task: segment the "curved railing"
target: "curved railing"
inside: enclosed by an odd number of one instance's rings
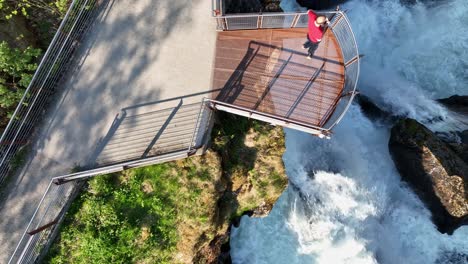
[[[333,127],[339,123],[346,113],[350,106],[356,94],[358,79],[360,72],[360,58],[356,40],[349,21],[345,13],[341,11],[337,11],[335,16],[332,17],[330,21],[330,27],[334,34],[341,48],[344,64],[344,68],[345,80],[343,90],[339,99],[333,110],[333,113],[323,127],[329,132]]]
[[[344,84],[342,92],[335,104],[329,111],[329,119],[320,127],[315,128],[325,135],[330,134],[332,128],[340,122],[349,108],[353,100],[356,93],[358,78],[360,70],[360,58],[356,40],[349,20],[343,11],[327,11],[323,12],[317,11],[318,15],[324,15],[328,17],[330,21],[329,27],[335,36],[340,47],[343,59],[344,73]],[[305,28],[308,24],[308,17],[307,12],[293,13],[257,13],[220,15],[223,13],[222,1],[213,1],[213,16],[217,22],[217,29],[222,31],[233,30],[280,28]]]

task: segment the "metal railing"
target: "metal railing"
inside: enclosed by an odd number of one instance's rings
[[[2,184],[11,169],[11,162],[20,149],[29,143],[34,132],[35,127],[43,116],[49,99],[60,81],[70,63],[73,51],[77,48],[79,41],[93,17],[94,11],[98,1],[94,0],[74,0],[61,23],[51,43],[43,57],[29,85],[19,103],[0,139],[0,184]]]
[[[356,40],[350,22],[345,13],[341,11],[337,11],[336,15],[330,19],[330,27],[336,38],[340,46],[344,63],[344,86],[340,97],[333,110],[333,112],[327,122],[322,126],[329,131],[341,121],[349,108],[356,94],[358,80],[360,72],[360,57]]]
[[[335,36],[340,47],[343,59],[344,73],[344,86],[341,94],[335,105],[330,111],[330,116],[323,126],[319,130],[325,134],[329,134],[334,126],[338,124],[345,114],[352,102],[356,93],[358,78],[360,70],[360,59],[356,40],[349,21],[346,15],[343,11],[327,11],[323,12],[317,12],[317,14],[326,16],[330,21],[328,28],[332,31]],[[217,22],[217,29],[222,31],[235,30],[257,29],[278,28],[304,28],[308,26],[308,16],[306,12],[296,13],[267,13],[259,14],[251,13],[249,14],[215,15],[223,12],[214,12],[213,16]]]
[[[308,16],[306,12],[296,13],[284,13],[280,12],[264,13],[229,14],[229,15],[214,15],[219,12],[215,12],[213,17],[217,20],[217,29],[222,31],[231,30],[263,29],[276,28],[305,28],[308,24]],[[341,14],[344,12],[338,11],[327,11],[323,12],[317,12],[317,14],[326,16],[331,20],[335,14]]]
[[[74,198],[77,194],[84,179],[100,175],[118,172],[128,169],[151,165],[184,158],[194,154],[194,151],[205,145],[212,120],[213,113],[204,100],[200,104],[200,111],[193,129],[190,134],[191,143],[186,149],[137,160],[124,162],[93,169],[52,178],[35,211],[15,250],[10,258],[9,263],[32,263],[39,262],[43,257],[52,243],[66,212]]]

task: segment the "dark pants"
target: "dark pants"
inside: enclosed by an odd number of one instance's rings
[[[315,42],[311,41],[308,35],[307,36],[307,41],[302,45],[306,48],[308,48],[308,56],[312,57],[314,53],[318,47],[319,46],[319,42]]]

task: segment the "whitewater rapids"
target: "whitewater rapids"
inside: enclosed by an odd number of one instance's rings
[[[234,263],[459,263],[468,263],[468,225],[457,229],[452,236],[440,234],[430,220],[430,213],[419,199],[400,178],[388,151],[389,125],[370,121],[361,112],[357,105],[353,105],[343,120],[337,127],[331,140],[322,140],[297,131],[286,130],[286,150],[284,161],[291,184],[279,200],[268,217],[261,219],[243,217],[239,228],[232,228],[231,253]],[[359,89],[381,107],[397,115],[408,116],[426,124],[433,130],[442,131],[466,129],[466,121],[451,113],[433,100],[457,94],[468,95],[468,0],[456,0],[404,5],[398,0],[371,1],[355,0],[345,4],[342,9],[349,9],[348,14],[357,38],[360,52],[366,55],[362,61]]]

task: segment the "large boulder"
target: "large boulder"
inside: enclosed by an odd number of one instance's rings
[[[358,94],[355,98],[355,100],[358,104],[359,105],[362,112],[366,117],[373,121],[391,122],[389,123],[395,122],[397,117],[393,116],[392,115],[391,113],[384,110],[380,108],[368,97],[362,94]]]
[[[258,0],[226,0],[224,3],[225,11],[227,14],[248,13],[257,13],[261,12],[263,7],[262,6],[261,2]]]
[[[456,228],[467,223],[468,215],[468,165],[450,148],[433,133],[423,125],[412,119],[402,119],[397,122],[392,129],[389,144],[389,149],[396,166],[403,180],[407,182],[427,206],[431,212],[433,221],[438,228],[440,232],[451,234]]]
[[[445,106],[449,109],[455,112],[468,116],[468,96],[453,95],[452,97],[436,100]]]
[[[309,9],[318,10],[329,9],[333,9],[338,5],[345,3],[348,0],[296,0],[296,1],[300,6],[305,7]]]

